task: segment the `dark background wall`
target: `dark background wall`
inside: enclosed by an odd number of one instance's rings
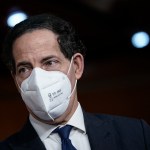
[[[91,112],[111,114],[137,118],[142,118],[150,124],[150,45],[142,49],[137,49],[132,46],[130,40],[131,35],[136,31],[141,30],[147,31],[150,35],[150,22],[149,18],[150,10],[150,5],[148,5],[148,0],[107,0],[109,1],[101,0],[59,0],[54,1],[48,0],[31,0],[21,0],[23,1],[16,0],[12,1],[2,0],[0,6],[0,50],[2,49],[2,45],[7,32],[9,29],[5,23],[9,11],[13,9],[19,8],[26,12],[28,15],[32,15],[46,12],[55,14],[69,21],[74,25],[87,48],[87,54],[85,60],[85,71],[82,78],[78,83],[78,92],[79,100],[85,110]],[[1,120],[0,129],[0,140],[4,139],[22,127],[28,115],[27,111],[16,89],[10,74],[4,65],[0,60],[0,116]]]

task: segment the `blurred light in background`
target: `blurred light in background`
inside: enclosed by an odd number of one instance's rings
[[[20,22],[26,19],[27,17],[27,16],[24,12],[20,11],[15,11],[17,12],[13,12],[10,14],[9,15],[7,19],[7,24],[9,27],[13,27],[14,26]]]
[[[149,44],[150,38],[149,40],[149,35],[145,32],[138,32],[134,34],[131,39],[132,45],[136,48],[143,48]]]

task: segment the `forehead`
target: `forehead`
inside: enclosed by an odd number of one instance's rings
[[[29,46],[31,44],[33,47],[33,44],[37,44],[36,45],[44,42],[45,43],[46,41],[51,43],[51,44],[55,43],[53,44],[57,43],[57,38],[58,36],[50,30],[46,29],[36,29],[28,32],[26,32],[17,38],[13,43],[12,47],[14,48],[15,46],[19,46],[23,47],[24,46]],[[20,44],[21,42],[21,45]]]
[[[46,55],[47,53],[58,54],[56,53],[61,53],[59,45],[57,40],[58,36],[54,33],[51,31],[47,29],[39,29],[29,32],[26,33],[17,38],[13,44],[13,55],[15,60],[21,59],[29,56],[30,55],[36,55],[34,56],[44,53]]]

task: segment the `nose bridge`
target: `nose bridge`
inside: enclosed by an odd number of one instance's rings
[[[41,65],[37,58],[38,57],[35,57],[33,63],[33,68],[41,68]]]
[[[32,65],[33,69],[36,68],[41,68],[42,70],[42,64],[41,63],[35,55],[35,59],[34,57]]]

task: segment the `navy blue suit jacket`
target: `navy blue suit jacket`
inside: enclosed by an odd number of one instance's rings
[[[142,120],[127,118],[128,117],[123,117],[108,115],[97,114],[93,115],[94,114],[86,113],[84,111],[84,119],[87,132],[92,150],[150,150],[150,126]],[[46,150],[44,146],[33,127],[32,126],[28,120],[25,126],[24,126],[22,130],[8,138],[0,143],[0,150]]]

